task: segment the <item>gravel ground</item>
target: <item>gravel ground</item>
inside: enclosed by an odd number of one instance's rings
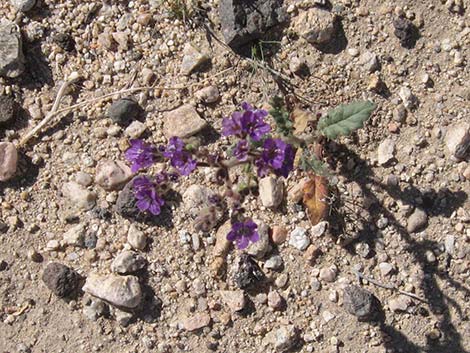
[[[50,111],[60,85],[74,71],[81,76],[64,97],[61,108],[131,88],[144,87],[94,101],[63,114],[21,150],[16,177],[0,184],[0,352],[273,352],[277,351],[374,353],[413,352],[452,353],[469,352],[470,278],[470,162],[453,149],[470,122],[469,52],[470,30],[468,11],[462,1],[371,1],[337,0],[321,11],[325,21],[339,15],[336,31],[325,45],[313,46],[302,37],[301,15],[322,1],[284,1],[289,20],[269,31],[261,50],[265,61],[236,54],[222,44],[217,0],[203,1],[201,13],[176,19],[169,0],[102,1],[40,0],[32,10],[21,13],[6,0],[0,6],[0,17],[15,22],[22,31],[25,71],[17,78],[0,78],[0,96],[13,97],[18,106],[12,119],[0,125],[0,140],[16,143]],[[296,171],[285,182],[287,193],[278,209],[265,208],[256,194],[245,197],[247,213],[269,227],[271,238],[286,230],[288,239],[274,244],[267,234],[261,249],[248,250],[262,258],[256,261],[266,277],[255,287],[241,292],[236,282],[242,252],[232,248],[225,257],[218,253],[223,230],[200,233],[193,230],[191,194],[193,184],[220,191],[213,181],[213,171],[201,169],[174,186],[174,196],[164,217],[155,220],[132,221],[115,212],[120,189],[107,191],[95,181],[99,164],[106,160],[122,161],[133,132],[107,113],[112,102],[131,96],[141,108],[137,118],[145,125],[141,137],[156,144],[166,143],[165,124],[167,114],[184,104],[190,104],[208,125],[192,139],[213,151],[228,150],[229,140],[218,135],[223,117],[238,109],[243,100],[263,108],[271,97],[287,92],[301,108],[316,113],[359,99],[370,99],[379,106],[362,131],[327,146],[335,182],[327,228],[312,227],[303,206],[295,202],[294,190],[305,176]],[[81,291],[68,296],[68,286],[54,281],[57,271],[81,285],[93,273],[107,275],[116,256],[133,247],[145,260],[145,269],[137,271],[142,300],[136,308],[117,308]],[[380,303],[375,319],[362,321],[350,313],[343,293],[350,283],[369,290]],[[311,241],[310,248],[298,250],[291,233],[296,229]],[[403,24],[394,23],[398,17],[412,22],[412,38],[400,37]],[[75,271],[55,269],[48,277],[42,275],[50,262],[62,263]],[[192,59],[204,62],[188,74],[184,59],[192,49]],[[200,90],[215,85],[221,97],[211,102]],[[85,198],[91,207],[74,208]],[[80,187],[67,192],[70,180]],[[398,293],[399,289],[422,300]],[[55,291],[44,284],[55,282]]]

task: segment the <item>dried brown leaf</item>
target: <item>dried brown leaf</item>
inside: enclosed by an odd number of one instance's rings
[[[309,180],[305,184],[303,189],[304,193],[303,198],[303,202],[307,210],[308,215],[312,225],[316,225],[325,218],[328,212],[329,205],[327,201],[328,193],[328,183],[326,178],[324,177],[313,174],[309,174]]]

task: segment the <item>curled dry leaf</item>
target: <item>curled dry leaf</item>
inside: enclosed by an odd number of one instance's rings
[[[303,189],[304,193],[303,198],[303,202],[307,210],[310,221],[312,225],[316,225],[326,217],[328,211],[329,205],[327,201],[328,193],[328,183],[325,177],[320,176],[310,173],[309,176],[309,180],[305,184]]]

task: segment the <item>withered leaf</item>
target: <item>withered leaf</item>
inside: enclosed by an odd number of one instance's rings
[[[310,173],[309,176],[309,180],[305,184],[303,190],[304,193],[303,198],[303,202],[307,210],[310,221],[312,225],[316,225],[325,218],[328,212],[329,205],[327,201],[328,193],[328,183],[325,177],[320,176]]]

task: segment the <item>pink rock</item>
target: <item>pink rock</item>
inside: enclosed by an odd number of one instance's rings
[[[17,167],[18,155],[16,148],[13,143],[7,142],[0,142],[0,181],[6,181],[10,179],[16,172]]]
[[[199,313],[182,321],[182,325],[185,330],[190,331],[195,331],[203,328],[209,325],[211,321],[211,317],[206,313]]]
[[[272,239],[273,243],[278,244],[278,245],[281,244],[286,241],[287,235],[287,229],[281,226],[276,226],[278,225],[272,227]]]
[[[96,168],[96,174],[95,179],[96,183],[102,187],[106,190],[110,190],[117,189],[124,185],[132,176],[131,169],[127,165],[120,161],[103,160],[99,162]]]

